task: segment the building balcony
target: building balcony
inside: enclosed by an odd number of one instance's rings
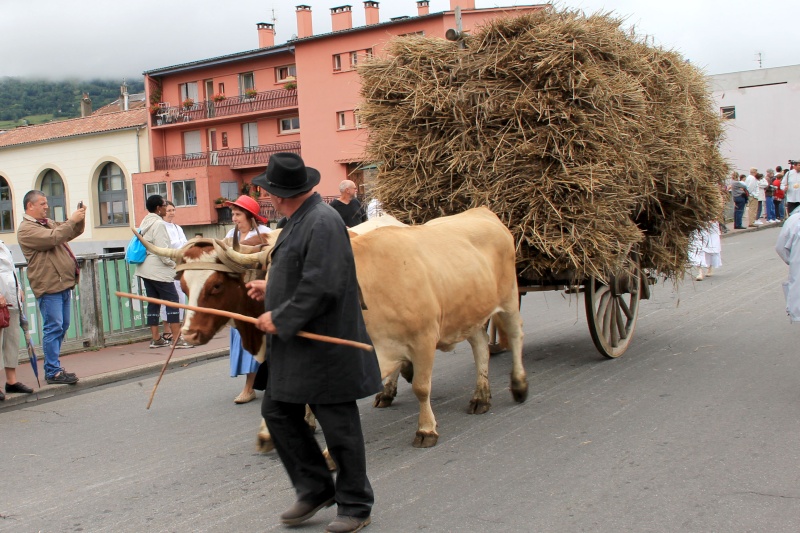
[[[170,106],[166,104],[159,104],[160,108],[156,114],[152,115],[152,128],[167,127],[200,120],[206,121],[221,118],[238,116],[297,107],[297,89],[281,89],[256,93],[253,97],[243,96],[230,97],[217,101],[203,101],[194,103],[189,106]]]
[[[271,155],[278,152],[288,152],[300,154],[300,142],[294,142],[280,143],[233,149],[227,149],[215,151],[176,155],[160,157],[156,157],[154,170],[171,170],[197,167],[214,166],[227,166],[231,168],[244,168],[258,166],[266,166]]]

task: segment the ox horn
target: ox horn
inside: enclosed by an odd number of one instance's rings
[[[215,240],[215,247],[219,253],[223,252],[228,259],[246,269],[249,268],[257,268],[258,264],[266,265],[271,248],[263,249],[260,251],[252,253],[242,253],[232,249],[223,241],[219,240]]]
[[[133,228],[130,229],[147,250],[149,252],[155,255],[169,258],[177,262],[181,259],[183,254],[182,249],[163,248],[155,245],[147,241]]]

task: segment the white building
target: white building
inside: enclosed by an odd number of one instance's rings
[[[0,133],[0,237],[10,248],[16,261],[24,261],[18,247],[15,233],[24,213],[22,202],[26,192],[32,189],[42,190],[48,196],[49,218],[62,222],[75,210],[80,200],[88,206],[85,232],[70,244],[76,254],[97,253],[120,250],[130,239],[132,193],[130,187],[132,174],[148,170],[150,158],[147,139],[147,109],[141,107],[134,110],[100,113],[85,117],[26,127]]]
[[[800,65],[795,65],[708,76],[712,93],[721,114],[726,120],[726,138],[721,147],[722,154],[739,173],[748,174],[749,168],[755,167],[762,173],[768,168],[774,168],[779,165],[786,169],[788,159],[800,159]]]

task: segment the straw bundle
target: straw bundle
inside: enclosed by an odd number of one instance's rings
[[[604,278],[623,270],[632,251],[637,249],[643,264],[668,276],[683,275],[691,232],[721,212],[720,182],[727,170],[717,148],[723,129],[710,101],[703,74],[675,53],[652,47],[621,28],[621,21],[605,14],[586,16],[578,12],[547,10],[519,17],[496,19],[467,39],[465,49],[444,40],[419,37],[399,37],[388,44],[387,55],[361,66],[362,88],[361,117],[370,130],[368,156],[379,164],[375,192],[388,212],[404,222],[419,223],[481,205],[490,207],[512,231],[517,243],[518,273],[533,279],[582,279],[592,274]]]

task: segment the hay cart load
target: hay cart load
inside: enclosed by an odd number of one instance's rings
[[[622,21],[604,13],[588,16],[579,12],[548,9],[533,14],[495,20],[458,43],[416,36],[397,38],[387,46],[387,54],[360,67],[363,100],[359,113],[369,129],[368,157],[379,165],[374,190],[387,212],[405,223],[419,223],[486,204],[511,230],[517,242],[517,267],[521,291],[560,289],[585,292],[587,316],[595,345],[605,356],[618,357],[628,348],[637,318],[639,300],[649,296],[649,282],[658,275],[675,280],[683,278],[691,233],[722,212],[719,186],[727,171],[718,147],[723,132],[702,72],[674,52],[655,47],[621,27]]]

